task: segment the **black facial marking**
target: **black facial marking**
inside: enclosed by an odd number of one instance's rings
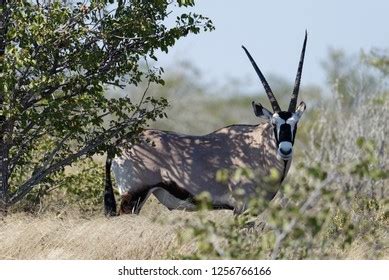
[[[277,144],[278,146],[280,142],[286,141],[289,142],[294,143],[295,134],[296,136],[297,124],[293,129],[293,135],[292,133],[292,129],[291,125],[285,123],[280,126],[279,132],[278,134],[277,128],[278,127],[274,126],[274,131]],[[285,121],[285,122],[294,115],[290,112],[289,112],[282,111],[278,113],[279,117]]]
[[[288,119],[292,117],[292,113],[290,112],[281,111],[281,112],[278,113],[278,114],[280,117],[281,118],[286,121]]]
[[[294,144],[295,137],[297,132],[297,124],[295,124],[293,131],[292,144]]]
[[[292,140],[291,130],[291,126],[288,124],[283,124],[280,126],[279,137],[279,142],[288,141],[286,142],[291,142]]]

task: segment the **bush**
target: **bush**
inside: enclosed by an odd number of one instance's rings
[[[380,169],[377,165],[377,160],[371,153],[370,148],[366,145],[361,145],[361,153],[365,154],[359,162],[340,167],[335,171],[324,171],[322,167],[300,164],[291,183],[282,185],[280,192],[283,196],[269,203],[258,198],[252,198],[250,208],[242,215],[232,217],[227,220],[220,222],[210,219],[207,213],[209,204],[207,196],[203,196],[197,218],[183,221],[185,229],[178,232],[179,240],[183,243],[193,240],[196,248],[192,254],[175,256],[181,258],[208,259],[222,258],[231,259],[306,259],[345,258],[355,242],[364,242],[370,249],[365,252],[368,258],[382,258],[386,250],[385,229],[389,224],[389,200],[363,192],[358,192],[358,188],[344,188],[342,184],[346,178],[351,178],[358,183],[360,179],[383,182],[389,175],[389,171]],[[379,176],[375,173],[379,169]]]
[[[33,213],[40,213],[50,211],[62,212],[67,209],[72,209],[84,213],[100,212],[103,201],[103,185],[104,173],[100,158],[86,158],[76,162],[71,166],[60,171],[47,178],[32,191],[28,193],[25,199],[13,208],[13,211],[21,210]],[[19,171],[16,175],[23,180],[23,173]]]

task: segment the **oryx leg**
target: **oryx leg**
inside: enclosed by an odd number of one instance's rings
[[[146,189],[141,191],[129,191],[121,196],[121,201],[119,214],[139,214],[140,211],[151,192],[149,188]]]
[[[168,183],[159,183],[151,186],[147,186],[140,188],[136,190],[131,189],[126,192],[122,194],[121,199],[122,197],[120,208],[120,214],[139,214],[140,211],[145,202],[152,192],[156,196],[158,200],[170,210],[175,209],[181,209],[194,210],[196,209],[195,204],[193,197],[190,193],[179,187],[173,181]]]
[[[115,159],[112,163],[112,171],[114,172],[119,192],[121,196],[121,200],[119,214],[139,214],[140,210],[151,193],[153,188],[153,185],[161,181],[160,176],[149,170],[141,171],[138,166],[128,159],[123,160]]]
[[[161,204],[162,204],[170,210],[176,209],[187,210],[195,210],[196,208],[194,197],[191,193],[181,188],[174,182],[166,182],[164,183],[160,183],[154,186],[153,191],[154,196],[158,199]]]

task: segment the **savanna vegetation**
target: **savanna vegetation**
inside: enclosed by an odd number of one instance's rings
[[[109,219],[103,216],[102,210],[105,145],[97,145],[87,153],[70,162],[38,181],[19,199],[7,207],[8,212],[0,222],[0,259],[157,259],[174,258],[215,259],[219,258],[256,259],[378,259],[389,258],[389,159],[388,155],[389,115],[389,53],[384,50],[373,50],[353,56],[339,50],[331,50],[323,65],[330,91],[324,90],[317,86],[303,84],[299,97],[309,106],[300,123],[292,167],[276,198],[271,203],[258,199],[252,199],[250,210],[239,216],[234,216],[231,211],[209,211],[207,195],[200,197],[199,212],[168,211],[154,199],[147,201],[139,216],[125,215]],[[42,130],[34,130],[40,138],[32,138],[29,148],[8,180],[10,188],[1,194],[12,198],[24,183],[43,171],[42,164],[66,135],[62,122],[75,133],[66,145],[62,143],[64,150],[54,156],[52,164],[64,159],[81,149],[92,135],[109,131],[110,125],[116,126],[134,112],[145,112],[149,114],[127,132],[114,136],[114,140],[131,135],[136,142],[136,135],[145,125],[190,134],[205,134],[223,126],[235,123],[257,123],[251,108],[251,101],[261,99],[264,104],[268,102],[263,92],[245,92],[238,86],[209,87],[203,80],[200,72],[187,63],[178,64],[160,77],[157,71],[154,81],[148,75],[152,64],[140,63],[138,71],[147,73],[134,82],[132,73],[122,68],[127,85],[121,90],[121,80],[110,80],[118,73],[114,72],[103,81],[100,76],[84,86],[93,87],[93,97],[80,89],[75,99],[66,100],[67,116],[62,110],[63,104],[60,98],[72,93],[75,84],[64,89],[60,87],[49,95],[38,95],[43,100],[25,111],[19,111],[21,102],[3,116],[17,118],[13,132],[17,135],[29,126],[28,117],[42,126]],[[11,88],[2,91],[10,98],[18,98],[31,91],[58,82],[44,80],[49,62],[41,61],[42,65],[20,90],[27,90],[14,97]],[[288,101],[292,84],[280,78],[274,78],[269,81],[282,106]],[[73,69],[61,78],[59,82],[86,73]],[[31,61],[25,58],[6,71],[17,71],[17,64],[24,70]],[[56,108],[43,118],[38,114],[48,103]],[[222,180],[224,176],[250,176],[246,171],[216,175]],[[68,47],[80,40],[82,33],[80,29]],[[118,114],[105,120],[104,109]],[[270,173],[268,179],[270,185],[277,177],[278,173]],[[90,52],[76,58],[85,63]],[[192,5],[192,1],[179,1],[180,5]],[[138,58],[150,53],[142,48]],[[102,116],[92,110],[97,107],[101,109]],[[48,49],[55,53],[55,49],[47,42]],[[1,104],[12,104],[4,97]],[[158,40],[154,48],[163,48]],[[168,118],[157,119],[164,112]],[[3,67],[2,84],[6,76]],[[177,34],[177,39],[188,33]],[[18,151],[9,149],[11,155]],[[96,67],[88,63],[85,67]]]

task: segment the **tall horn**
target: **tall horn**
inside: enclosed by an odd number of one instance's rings
[[[256,63],[248,51],[244,46],[242,46],[255,70],[261,81],[263,85],[270,102],[274,112],[280,112],[281,110],[279,105],[271,89],[262,73],[258,67]]]
[[[295,81],[295,85],[293,91],[291,100],[289,105],[288,112],[294,112],[296,109],[297,102],[299,91],[301,78],[303,67],[305,53],[307,38],[307,31],[305,31],[305,37],[299,63]]]

